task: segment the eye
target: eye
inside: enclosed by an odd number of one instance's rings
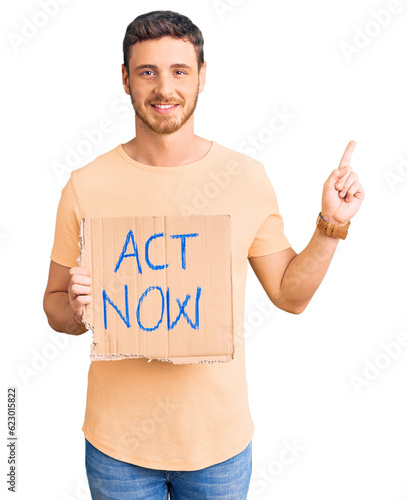
[[[149,76],[153,74],[154,73],[150,70],[146,70],[140,74],[143,75]]]
[[[175,73],[179,75],[186,74],[186,72],[181,70],[176,70]]]

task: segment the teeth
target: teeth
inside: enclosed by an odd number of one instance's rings
[[[174,106],[173,104],[169,105],[155,105],[153,106],[157,107],[164,109],[167,109]]]

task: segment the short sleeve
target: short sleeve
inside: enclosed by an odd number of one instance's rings
[[[291,247],[289,242],[284,233],[284,226],[282,217],[279,211],[278,204],[275,192],[263,165],[263,175],[261,193],[258,200],[258,205],[261,212],[260,218],[261,222],[260,226],[257,231],[248,252],[248,258],[271,254]]]
[[[70,179],[62,190],[60,199],[57,211],[54,241],[53,247],[51,253],[51,260],[61,265],[69,267],[74,267],[78,265],[77,260],[80,253],[80,238],[79,234],[80,228],[80,213],[78,200],[75,192],[71,173]]]

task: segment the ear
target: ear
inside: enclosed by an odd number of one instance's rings
[[[201,66],[198,77],[199,79],[199,83],[198,92],[200,93],[203,91],[205,83],[206,77],[206,68],[207,64],[206,61],[204,61]]]
[[[129,94],[128,87],[128,75],[127,70],[124,64],[122,64],[122,80],[125,92],[127,93],[125,94]]]

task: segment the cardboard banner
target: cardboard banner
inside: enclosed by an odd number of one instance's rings
[[[109,217],[84,218],[81,222],[81,247],[80,264],[92,272],[92,303],[85,307],[83,321],[93,333],[93,343],[91,349],[91,360],[113,360],[136,357],[142,357],[180,364],[230,361],[234,356],[234,343],[232,285],[231,228],[230,215],[213,215]]]

